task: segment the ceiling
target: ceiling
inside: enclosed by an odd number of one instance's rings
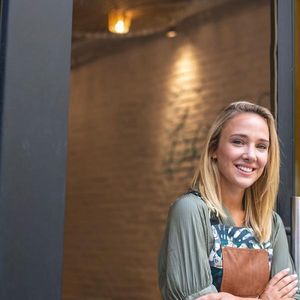
[[[230,0],[74,0],[73,11],[73,43],[88,39],[109,39],[138,37],[148,35],[167,30],[183,20],[195,14],[212,8]],[[108,17],[108,13],[114,9],[120,9],[129,11],[132,16],[131,28],[129,33],[125,35],[118,35],[109,33],[107,29]]]
[[[169,29],[176,26],[186,19],[195,15],[211,11],[213,8],[222,6],[230,2],[234,2],[234,0],[73,0],[73,7],[72,47],[72,68],[97,57],[100,49],[103,51],[107,45],[109,39],[113,43],[124,44],[124,40],[130,40],[153,35],[157,33],[165,32]],[[114,9],[120,9],[128,11],[132,17],[130,31],[124,35],[110,33],[107,28],[108,24],[108,13]]]

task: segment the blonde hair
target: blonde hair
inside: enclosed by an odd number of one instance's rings
[[[232,103],[223,110],[217,117],[210,129],[205,143],[198,167],[195,173],[192,183],[192,189],[197,189],[208,206],[217,215],[226,218],[222,205],[220,186],[220,175],[216,161],[212,158],[213,152],[217,149],[221,134],[226,122],[238,114],[243,113],[254,113],[264,118],[268,124],[270,144],[268,151],[268,160],[263,172],[257,181],[251,186],[245,190],[244,198],[245,220],[245,226],[251,226],[260,242],[266,241],[271,237],[272,215],[278,191],[280,158],[278,139],[274,119],[271,113],[267,108],[245,101],[241,101]]]

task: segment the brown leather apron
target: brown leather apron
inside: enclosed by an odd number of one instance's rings
[[[263,292],[269,280],[270,275],[269,260],[269,254],[267,250],[263,249],[255,249],[231,247],[226,245],[227,246],[221,246],[222,250],[222,266],[223,270],[222,279],[220,290],[222,292],[227,292],[240,297],[248,297],[255,298],[260,296]],[[220,223],[219,220],[213,213],[210,218],[210,222],[212,226]],[[192,190],[188,192],[201,198],[200,192]]]
[[[222,248],[223,264],[223,272],[221,288],[221,292],[227,292],[240,297],[259,297],[263,292],[269,280],[269,265],[268,252],[263,249],[256,249],[236,248],[227,246]]]

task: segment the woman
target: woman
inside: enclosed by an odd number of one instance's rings
[[[203,300],[249,298],[274,299],[300,299],[297,276],[289,252],[284,226],[278,214],[273,211],[279,183],[279,152],[278,139],[272,114],[266,108],[247,102],[242,101],[230,104],[217,118],[209,131],[200,161],[192,183],[192,190],[178,199],[170,208],[166,230],[159,255],[159,284],[163,300],[190,300],[199,299]]]

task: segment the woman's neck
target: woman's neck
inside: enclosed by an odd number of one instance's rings
[[[221,190],[222,203],[228,211],[230,214],[235,224],[235,225],[240,227],[244,225],[245,217],[244,207],[243,204],[244,190],[236,191],[223,190],[222,192]]]
[[[228,184],[221,182],[221,194],[222,202],[225,207],[229,209],[236,210],[238,211],[243,210],[243,202],[244,194],[245,190],[241,188],[235,188],[231,186],[228,186]]]

